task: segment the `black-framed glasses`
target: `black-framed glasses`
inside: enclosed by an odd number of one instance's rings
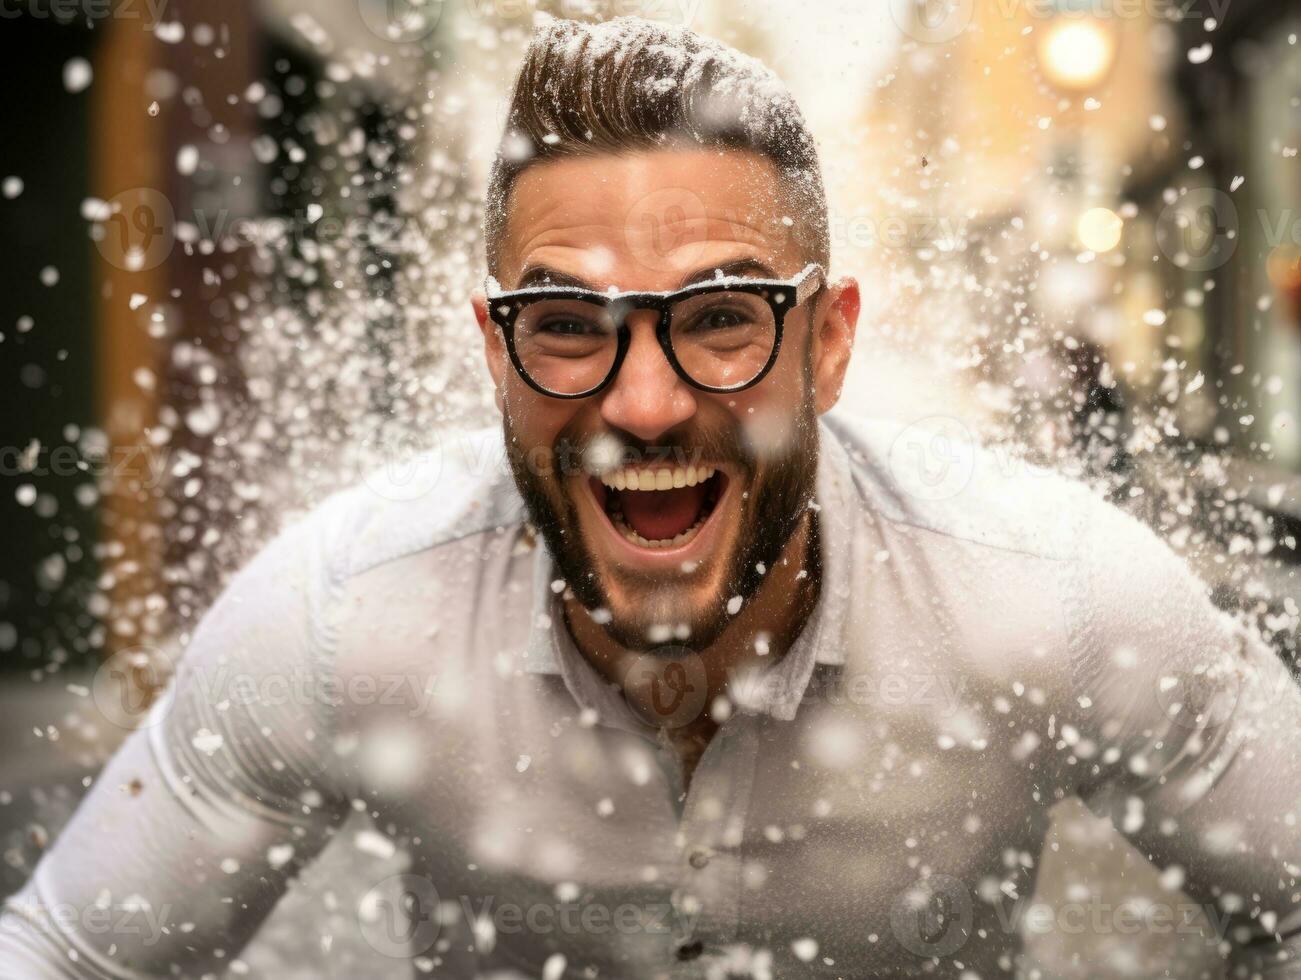
[[[825,279],[824,269],[811,263],[790,281],[726,276],[666,292],[604,292],[553,285],[505,292],[491,276],[487,281],[488,315],[501,328],[511,361],[523,380],[540,393],[561,399],[593,396],[610,384],[619,370],[632,340],[626,320],[633,311],[652,310],[659,314],[655,333],[666,358],[679,376],[695,388],[714,393],[738,392],[759,383],[775,363],[780,349],[785,314],[811,299]]]

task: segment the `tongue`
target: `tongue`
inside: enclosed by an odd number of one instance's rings
[[[705,488],[704,483],[693,486],[660,491],[620,491],[618,502],[627,524],[641,536],[651,541],[670,539],[690,528],[696,521],[704,504]]]

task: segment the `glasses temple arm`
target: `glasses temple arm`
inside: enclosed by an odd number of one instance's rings
[[[799,274],[796,289],[794,305],[798,306],[804,303],[818,292],[825,284],[825,273],[821,266],[815,263],[811,263]]]

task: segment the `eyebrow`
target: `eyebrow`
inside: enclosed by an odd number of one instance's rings
[[[676,288],[680,289],[697,283],[710,281],[717,277],[745,277],[761,279],[777,279],[782,278],[766,263],[754,258],[743,258],[726,263],[705,267],[685,276]],[[565,287],[600,292],[604,291],[580,277],[542,265],[534,265],[525,269],[515,289],[523,289],[545,286]]]
[[[525,289],[534,287],[555,286],[597,291],[595,286],[580,278],[543,265],[537,265],[527,268],[521,275],[516,289]]]
[[[763,279],[778,279],[782,278],[764,262],[753,258],[743,258],[697,271],[683,279],[679,285],[679,289],[700,282],[704,282],[717,278],[745,277]]]

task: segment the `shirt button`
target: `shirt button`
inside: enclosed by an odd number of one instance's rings
[[[683,943],[676,947],[675,953],[677,960],[681,962],[685,962],[693,960],[699,957],[703,952],[703,942],[699,940]]]
[[[696,848],[689,856],[688,860],[691,867],[698,870],[703,869],[710,863],[710,854],[708,850],[704,848]]]

